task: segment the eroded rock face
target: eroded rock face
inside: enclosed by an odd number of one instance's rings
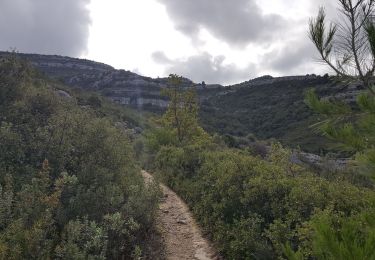
[[[117,70],[110,66],[100,63],[84,60],[65,57],[44,55],[39,55],[19,54],[23,57],[31,61],[31,63],[48,76],[61,81],[65,84],[74,87],[92,90],[96,91],[117,103],[124,105],[140,108],[146,108],[154,107],[164,109],[168,106],[168,102],[165,97],[162,97],[160,93],[162,89],[168,86],[168,78],[159,78],[155,79],[139,75],[129,71],[121,70]],[[223,86],[217,85],[194,84],[191,80],[183,78],[183,87],[189,87],[193,86],[200,90],[208,90],[218,89]]]
[[[269,75],[267,75],[260,77],[238,84],[234,85],[234,87],[252,87],[257,86],[274,84],[286,82],[291,81],[303,81],[314,80],[320,77],[314,74],[310,74],[312,75],[291,76],[281,77],[273,77]]]
[[[164,109],[168,104],[167,100],[160,95],[160,90],[168,85],[168,78],[155,78],[145,77],[129,71],[121,70],[117,70],[110,66],[105,64],[88,60],[52,55],[24,54],[18,54],[23,58],[29,60],[32,64],[49,77],[61,81],[65,84],[74,87],[96,91],[105,96],[120,104],[141,107],[156,107]],[[194,86],[198,91],[201,101],[207,100],[213,97],[229,95],[239,91],[243,88],[261,88],[269,86],[277,87],[277,86],[309,84],[311,82],[330,82],[328,75],[322,76],[312,74],[308,75],[281,77],[273,77],[268,75],[260,77],[254,79],[230,86],[224,87],[218,84],[207,84],[203,82],[200,84],[195,84],[190,79],[183,78],[183,87],[189,87]],[[334,90],[326,93],[325,97],[329,99],[334,98],[350,103],[354,102],[356,98],[361,92],[360,84],[356,83],[352,83],[346,85],[334,84]],[[332,84],[327,84],[327,89],[332,88]],[[5,52],[0,52],[0,56],[8,54]]]
[[[261,139],[275,138],[290,147],[303,147],[312,153],[319,153],[316,143],[324,146],[325,140],[310,131],[306,126],[311,125],[315,119],[312,112],[304,102],[305,92],[311,88],[315,88],[319,97],[330,99],[339,99],[351,104],[355,103],[356,97],[364,90],[357,83],[339,84],[328,76],[310,75],[283,77],[273,77],[268,75],[231,86],[224,86],[204,83],[194,84],[190,79],[183,79],[183,87],[189,87],[194,86],[197,90],[200,102],[200,117],[202,125],[207,131],[221,134],[244,137],[250,133]],[[141,110],[160,112],[168,106],[168,100],[160,94],[161,90],[168,86],[168,78],[153,78],[145,77],[129,71],[115,69],[108,65],[92,61],[58,56],[27,54],[18,54],[23,58],[27,59],[46,75],[67,85],[72,87],[90,90],[107,97],[117,103],[127,106],[131,106]],[[321,148],[328,150],[329,146]],[[0,53],[0,57],[6,53]]]
[[[110,97],[111,100],[116,103],[123,105],[135,106],[139,108],[144,107],[142,106],[150,105],[155,106],[160,108],[164,108],[168,107],[168,103],[169,104],[167,100],[165,100],[154,98],[155,99],[149,98],[138,97],[136,98],[127,97],[121,96],[123,97]]]
[[[159,78],[155,79],[142,76],[132,72],[123,70],[117,70],[106,64],[80,59],[50,55],[22,54],[18,55],[28,60],[37,68],[47,76],[56,80],[60,81],[69,86],[79,88],[96,91],[105,96],[120,104],[133,106],[140,108],[147,106],[149,107],[166,108],[168,104],[166,99],[160,95],[160,90],[168,85],[168,78]],[[187,79],[183,79],[184,86],[194,86],[193,82]],[[64,93],[59,92],[58,95],[67,97]],[[7,53],[2,52],[0,56]]]
[[[339,171],[345,170],[345,169],[351,161],[350,159],[342,158],[338,158],[334,159],[330,158],[326,158],[319,156],[315,154],[308,153],[295,151],[291,156],[291,162],[301,165],[307,165],[315,167],[322,170]]]
[[[56,90],[55,92],[57,96],[64,98],[71,99],[72,97],[70,94],[65,91],[61,90]]]
[[[60,81],[69,86],[96,91],[103,95],[120,104],[141,108],[144,107],[154,107],[165,109],[168,105],[167,100],[160,95],[160,90],[168,85],[168,78],[155,78],[145,77],[129,71],[121,70],[117,70],[110,66],[105,64],[88,60],[52,55],[24,54],[18,54],[23,58],[28,60],[41,71],[50,77]],[[257,78],[235,85],[226,87],[216,84],[207,85],[203,82],[200,84],[195,84],[190,79],[183,78],[183,87],[189,87],[194,86],[198,91],[201,101],[207,100],[213,97],[224,96],[239,91],[243,88],[261,88],[267,86],[282,86],[286,84],[296,84],[297,81],[300,84],[328,79],[327,75],[323,77],[312,74],[312,75],[281,77],[273,77],[268,75]],[[342,91],[337,91],[339,94],[328,93],[327,98],[338,98],[350,102],[354,101],[359,92],[357,84],[353,84]],[[0,52],[0,56],[7,53]]]

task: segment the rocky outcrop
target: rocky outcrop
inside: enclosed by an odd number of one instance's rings
[[[60,90],[56,90],[55,93],[57,96],[68,99],[72,99],[72,96],[68,93],[66,91]]]
[[[167,78],[155,78],[145,77],[129,71],[121,70],[117,70],[110,66],[102,63],[81,59],[52,55],[24,54],[20,53],[19,56],[27,60],[47,76],[72,87],[85,89],[98,92],[117,103],[142,108],[147,107],[147,109],[154,107],[165,109],[168,105],[167,100],[161,96],[161,90],[169,85]],[[223,86],[216,84],[205,84],[204,82],[196,84],[187,78],[182,78],[182,87],[195,87],[199,92],[201,99],[206,99],[218,92],[222,91]],[[8,54],[4,52],[0,52],[0,56]]]
[[[273,77],[269,75],[267,75],[243,82],[239,84],[233,85],[233,87],[252,87],[266,85],[281,83],[291,81],[305,81],[314,80],[321,77],[314,74],[310,74],[312,75],[297,76],[277,77]],[[323,77],[329,77],[327,76],[329,75],[325,76]]]
[[[351,83],[341,84],[337,84],[336,88],[338,88],[337,92],[331,95],[326,96],[322,99],[333,100],[340,100],[346,103],[351,104],[355,103],[358,96],[359,95],[364,92],[364,88],[362,84],[359,82],[349,82]]]
[[[260,139],[274,138],[291,147],[299,146],[313,153],[320,153],[317,147],[322,147],[323,151],[330,151],[329,145],[325,146],[326,141],[311,130],[306,127],[316,121],[312,112],[304,102],[305,92],[311,88],[315,88],[319,97],[342,100],[352,104],[362,89],[359,83],[340,84],[327,75],[326,76],[313,75],[282,77],[273,77],[268,75],[231,86],[209,85],[204,82],[196,84],[188,79],[183,79],[183,87],[189,87],[194,86],[197,90],[200,101],[200,116],[202,125],[207,131],[236,136],[245,136],[251,133]],[[160,93],[163,88],[168,87],[168,79],[145,77],[129,71],[115,69],[105,64],[81,59],[57,56],[30,54],[18,54],[23,58],[27,59],[47,76],[72,87],[89,90],[100,94],[120,104],[143,110],[159,112],[168,106],[168,101]],[[0,52],[0,56],[6,54]]]
[[[98,92],[103,95],[120,104],[141,107],[152,107],[165,108],[168,104],[166,100],[160,94],[160,90],[168,86],[168,78],[155,78],[145,77],[129,71],[121,70],[117,70],[110,66],[105,64],[88,60],[54,55],[22,54],[17,54],[21,57],[29,61],[48,77],[52,78],[72,87],[86,89]],[[317,82],[317,84],[326,84],[329,79],[328,75],[322,76],[311,74],[311,75],[280,77],[273,77],[268,75],[246,81],[235,85],[224,87],[218,84],[205,84],[205,82],[195,84],[190,79],[183,78],[183,87],[190,87],[194,86],[197,90],[202,102],[219,96],[231,95],[237,92],[242,88],[250,88],[271,86],[273,87],[289,85],[311,85],[310,82]],[[322,96],[329,99],[333,98],[343,100],[347,102],[354,102],[359,93],[361,93],[361,86],[357,83],[352,83],[347,85],[333,84],[330,85],[331,90]],[[4,52],[0,52],[0,56],[9,54]]]
[[[346,169],[346,167],[350,164],[351,160],[352,159],[342,158],[334,158],[336,159],[322,157],[318,155],[304,152],[296,151],[294,151],[291,156],[291,162],[292,162],[299,165],[307,165],[318,169],[321,170],[338,171],[342,171]]]
[[[72,87],[85,89],[98,92],[103,95],[116,102],[125,105],[135,106],[141,108],[145,106],[152,107],[165,108],[169,103],[160,94],[160,90],[168,85],[168,78],[159,78],[155,79],[142,76],[132,72],[123,70],[117,70],[110,66],[105,64],[82,59],[71,58],[67,57],[51,55],[23,54],[18,55],[27,60],[47,76]],[[187,79],[183,79],[184,86],[194,86],[193,82]],[[58,95],[62,96],[65,94],[59,91]],[[7,55],[7,53],[3,52],[0,55]]]
[[[147,98],[139,97],[135,98],[129,97],[119,96],[121,97],[110,97],[110,99],[114,102],[119,104],[124,105],[134,106],[138,108],[142,108],[144,106],[148,105],[155,106],[161,108],[165,108],[168,106],[168,102],[169,101],[156,98],[152,99],[153,98]]]

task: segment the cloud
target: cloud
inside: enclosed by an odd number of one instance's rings
[[[338,9],[340,8],[339,1],[325,0],[311,0],[310,3],[310,11],[313,12],[314,15],[312,16],[316,16],[317,12],[320,7],[324,7],[325,10],[330,19],[337,19]]]
[[[159,51],[152,54],[153,61],[165,66],[166,74],[177,74],[188,78],[196,82],[204,81],[209,84],[216,83],[228,84],[235,83],[252,78],[255,74],[255,64],[250,64],[244,68],[240,68],[233,63],[227,64],[225,62],[225,56],[213,56],[207,52],[204,52],[197,55],[191,56],[186,59],[181,59],[171,60],[162,52]]]
[[[88,9],[86,8],[90,0],[0,0],[0,50],[7,50],[14,48],[21,52],[39,53],[48,54],[58,54],[72,56],[79,56],[86,52],[89,33],[90,17]]]
[[[164,65],[173,63],[173,61],[168,58],[164,52],[160,51],[155,51],[157,52],[152,53],[152,58],[155,62],[160,64],[164,64]]]
[[[315,48],[312,42],[306,37],[306,39],[300,42],[296,41],[289,42],[286,46],[282,46],[264,55],[262,59],[263,66],[275,71],[280,72],[283,74],[293,72],[297,72],[300,67],[307,63],[311,62],[315,56],[317,57]]]
[[[234,1],[222,0],[157,0],[161,3],[165,5],[166,9],[174,24],[175,28],[196,41],[199,39],[199,35],[200,29],[204,28],[217,38],[231,45],[243,47],[250,43],[262,43],[271,40],[285,25],[287,21],[280,16],[272,14],[264,14],[261,9],[257,4],[255,0],[238,0]]]

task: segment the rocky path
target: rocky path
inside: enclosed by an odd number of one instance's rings
[[[216,254],[213,248],[206,239],[204,239],[201,232],[193,218],[187,206],[174,192],[164,185],[161,185],[163,194],[163,198],[160,204],[156,220],[158,228],[162,235],[165,245],[165,257],[169,260],[183,260],[191,259],[204,260],[219,259]],[[153,177],[148,173],[142,170],[142,174],[146,181],[149,182],[153,180]]]

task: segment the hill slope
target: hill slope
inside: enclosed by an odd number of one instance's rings
[[[316,153],[323,152],[332,148],[328,141],[307,128],[317,120],[303,101],[305,91],[310,88],[315,87],[319,95],[327,97],[334,96],[351,100],[361,88],[356,85],[339,85],[327,76],[306,75],[301,76],[274,78],[270,76],[266,76],[231,86],[212,85],[204,86],[200,84],[194,84],[190,79],[184,79],[184,86],[190,86],[195,85],[201,101],[201,109],[200,113],[202,124],[207,131],[236,136],[246,136],[253,133],[259,139],[275,138],[290,146],[296,147],[301,146],[303,150]],[[129,71],[117,70],[110,66],[92,61],[58,56],[30,54],[18,54],[23,58],[27,59],[46,75],[71,87],[94,91],[120,104],[154,112],[159,112],[164,110],[168,104],[167,98],[160,96],[160,90],[168,85],[167,78],[159,78],[155,79],[138,75]]]
[[[77,96],[68,94],[60,89],[61,85],[47,80],[24,62],[11,56],[0,60],[0,255],[0,259],[129,259],[133,256],[148,255],[148,246],[145,241],[153,231],[154,216],[157,208],[158,192],[156,187],[144,185],[133,149],[131,129],[115,124],[124,120],[122,114],[114,115],[115,107],[109,108],[104,105],[79,104]]]
[[[325,97],[336,96],[340,93],[352,94],[357,91],[357,86],[354,85],[350,86],[338,85],[331,79],[327,76],[323,77],[311,75],[310,76],[298,77],[271,78],[268,80],[259,79],[228,87],[226,93],[215,95],[204,101],[201,107],[201,113],[202,121],[206,129],[210,131],[217,131],[223,134],[230,134],[236,136],[245,136],[251,133],[261,139],[275,138],[287,144],[295,147],[300,146],[312,152],[319,152],[319,146],[328,149],[327,141],[312,130],[307,127],[317,121],[313,113],[304,103],[304,96],[306,91],[311,88],[315,88],[318,94]],[[344,94],[341,98],[348,98]]]

